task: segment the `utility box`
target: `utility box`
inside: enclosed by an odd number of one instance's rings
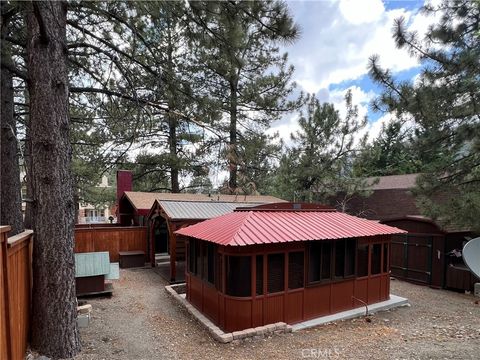
[[[474,286],[474,294],[476,297],[480,297],[480,283],[475,283]]]

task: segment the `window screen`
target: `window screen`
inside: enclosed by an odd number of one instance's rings
[[[202,271],[201,252],[201,244],[199,240],[195,240],[195,274],[200,276]]]
[[[356,243],[356,239],[343,239],[335,241],[334,246],[335,272],[335,278],[343,278],[355,275],[355,261]]]
[[[288,263],[288,285],[289,289],[293,289],[302,288],[304,285],[304,252],[292,252],[288,254],[289,265]]]
[[[267,267],[268,284],[267,285],[268,293],[272,293],[284,291],[284,274],[285,256],[282,252],[278,254],[268,254],[268,269]]]
[[[251,267],[251,256],[226,256],[226,294],[231,296],[246,297],[251,296],[251,276],[252,272]]]
[[[211,243],[207,243],[207,280],[209,283],[214,284],[215,282],[215,245]]]
[[[383,272],[388,272],[388,267],[389,251],[388,246],[390,246],[386,243],[384,243],[383,246],[384,253],[383,260]]]
[[[382,248],[382,244],[373,244],[372,248],[371,269],[371,274],[379,274],[381,271],[381,260]]]
[[[189,244],[189,272],[193,274],[198,274],[199,264],[200,251],[199,246],[199,241],[195,239],[190,239]]]
[[[353,276],[355,273],[355,268],[356,246],[356,239],[347,239],[346,241],[345,258],[345,277],[349,276]]]
[[[208,270],[207,249],[207,243],[203,241],[201,241],[201,269],[202,273],[201,274],[203,279],[207,280]]]
[[[335,241],[335,277],[339,277],[343,278],[344,277],[345,267],[345,240],[339,240]]]
[[[216,269],[217,269],[215,277],[215,283],[216,289],[222,292],[223,290],[222,282],[223,280],[223,271],[222,273],[223,267],[223,259],[222,254],[221,254],[217,252],[216,255],[216,260],[217,258],[216,265]]]
[[[315,282],[323,280],[327,280],[331,279],[331,255],[332,243],[329,241],[317,241],[311,243],[309,249],[309,258],[308,281],[311,282]]]
[[[322,246],[321,267],[321,280],[326,280],[331,279],[331,249],[332,247],[331,242],[322,242]]]
[[[367,276],[368,274],[368,251],[369,247],[368,244],[359,244],[357,247],[357,276],[360,277]]]
[[[308,281],[311,282],[315,282],[320,281],[320,276],[321,254],[321,242],[312,242],[309,247],[309,258]]]
[[[263,255],[257,255],[256,258],[256,295],[263,295]]]

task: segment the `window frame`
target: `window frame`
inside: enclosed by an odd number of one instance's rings
[[[301,289],[304,289],[306,285],[306,279],[305,273],[306,263],[305,254],[306,254],[305,250],[303,250],[297,249],[299,250],[294,250],[286,252],[287,256],[286,266],[287,268],[286,291],[297,291]],[[299,287],[291,288],[290,285],[290,258],[291,254],[300,254],[301,252],[303,260],[302,265],[302,272],[303,272],[301,277],[302,281],[302,285]]]
[[[332,280],[337,281],[341,281],[346,279],[355,278],[356,276],[357,255],[357,251],[358,239],[356,238],[345,238],[339,239],[334,241],[334,244],[332,256],[334,263],[333,267],[334,271],[332,274]],[[337,276],[337,254],[336,249],[337,251],[337,245],[343,242],[343,270],[341,276]],[[353,271],[350,275],[345,275],[347,272],[347,268],[348,260],[347,256],[348,242],[353,242],[353,247],[354,251],[353,254]]]
[[[267,272],[266,283],[266,295],[270,295],[283,293],[287,290],[287,286],[286,282],[287,278],[286,269],[286,258],[287,252],[283,251],[281,252],[273,252],[266,254],[266,268]],[[270,266],[269,268],[270,263],[269,258],[270,260],[270,256],[277,256],[280,255],[283,257],[282,276],[283,286],[281,290],[277,291],[270,291],[269,286],[270,288],[270,283],[269,279],[270,275]],[[265,283],[265,278],[264,281]]]
[[[313,286],[321,284],[325,284],[333,282],[334,280],[332,277],[332,271],[334,270],[333,266],[334,262],[332,261],[333,251],[334,246],[332,240],[317,240],[308,243],[307,250],[308,255],[307,260],[307,271],[305,275],[306,279],[305,283],[305,287]],[[319,244],[321,249],[320,253],[319,273],[319,280],[310,280],[310,266],[312,245],[316,243]],[[330,244],[329,245],[329,251],[330,262],[329,266],[330,270],[330,278],[322,278],[323,262],[324,248],[326,243]]]
[[[225,275],[225,281],[224,292],[223,292],[225,296],[240,298],[253,298],[253,268],[252,264],[253,260],[251,255],[237,255],[225,254],[223,258],[224,262],[223,266],[223,270]],[[243,258],[248,259],[249,265],[249,277],[245,276],[240,279],[243,281],[248,281],[249,283],[248,291],[248,295],[233,295],[229,293],[230,288],[229,287],[230,282],[229,279],[229,271],[228,271],[230,264],[231,258]]]

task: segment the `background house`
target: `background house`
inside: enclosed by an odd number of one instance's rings
[[[116,222],[115,208],[106,205],[100,206],[96,206],[91,204],[85,203],[80,203],[79,205],[77,223],[80,224],[86,224],[105,223]],[[102,177],[101,183],[96,186],[100,189],[105,189],[112,188],[108,181],[108,177],[104,175]],[[110,216],[114,219],[110,221]]]
[[[416,204],[415,196],[412,191],[419,174],[398,175],[367,178],[369,195],[365,197],[355,196],[349,198],[347,203],[341,203],[347,213],[363,217],[381,222],[408,231],[408,234],[397,235],[392,238],[391,265],[392,274],[396,277],[417,283],[439,288],[447,288],[459,290],[473,290],[474,283],[478,281],[466,266],[460,256],[464,243],[475,236],[470,230],[452,226],[446,227],[422,215]],[[332,200],[332,204],[339,205],[344,198],[340,195]],[[438,201],[444,201],[448,199],[447,195],[438,197]]]
[[[117,171],[117,197],[118,201],[117,214],[118,223],[123,226],[147,226],[149,244],[147,257],[153,266],[158,266],[162,275],[172,282],[183,281],[184,277],[185,243],[182,239],[178,241],[174,232],[180,228],[200,222],[207,219],[229,213],[239,206],[254,206],[271,203],[283,202],[284,200],[271,196],[255,195],[196,194],[186,193],[153,193],[132,191],[133,187],[133,177],[130,171]]]

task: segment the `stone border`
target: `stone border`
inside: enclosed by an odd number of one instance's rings
[[[177,289],[181,291],[185,289],[185,284],[179,284],[175,285],[171,285],[165,286],[165,290],[178,302],[205,327],[213,338],[220,343],[228,343],[237,340],[242,340],[248,338],[263,338],[263,337],[275,334],[289,333],[293,331],[293,327],[283,322],[279,322],[254,328],[250,328],[240,331],[226,333],[217,326],[191,304],[180,294],[176,291]]]

